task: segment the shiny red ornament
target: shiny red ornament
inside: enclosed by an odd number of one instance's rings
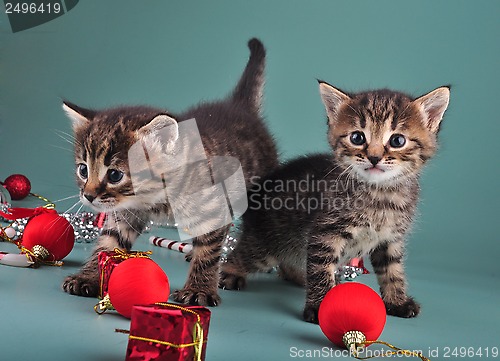
[[[168,277],[162,269],[152,260],[148,258],[130,258],[117,265],[111,273],[108,284],[108,294],[110,302],[119,314],[130,319],[132,311],[134,305],[152,304],[158,302],[163,302],[167,301],[170,293],[170,289]]]
[[[31,188],[31,184],[28,178],[21,174],[14,174],[8,177],[7,177],[5,181],[3,182],[3,186],[7,189],[13,201],[14,200],[20,200],[24,198],[30,194]]]
[[[56,211],[45,209],[44,213],[39,214],[30,219],[25,227],[22,237],[21,245],[29,250],[33,251],[39,258],[48,261],[60,261],[70,253],[74,245],[75,236],[73,226],[63,217],[58,215]]]
[[[386,320],[386,311],[384,303],[378,294],[368,286],[360,283],[351,282],[337,285],[330,290],[325,296],[320,306],[318,315],[320,328],[329,340],[339,347],[347,348],[343,339],[345,334],[351,331],[357,331],[362,333],[366,338],[366,340],[377,340],[383,330]]]

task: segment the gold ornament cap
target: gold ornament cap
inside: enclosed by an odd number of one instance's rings
[[[40,259],[43,260],[47,259],[50,255],[50,252],[44,247],[40,245],[35,245],[34,247],[33,245],[32,251],[35,256]]]
[[[114,310],[114,308],[110,300],[109,295],[108,293],[107,295],[94,306],[94,311],[99,315],[104,313],[108,310]]]
[[[366,342],[366,337],[362,332],[353,330],[354,331],[349,331],[344,334],[342,340],[348,349],[355,348],[358,346],[356,345],[364,344],[365,340]]]

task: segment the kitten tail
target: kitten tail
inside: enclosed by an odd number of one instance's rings
[[[261,107],[263,93],[265,61],[266,52],[264,46],[261,41],[255,38],[251,38],[248,43],[248,46],[250,50],[250,57],[245,69],[234,91],[232,96],[235,101],[240,102],[257,112],[259,112]]]

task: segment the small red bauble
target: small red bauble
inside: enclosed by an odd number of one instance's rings
[[[109,300],[118,313],[130,319],[133,306],[141,304],[149,304],[167,301],[170,293],[170,289],[168,277],[162,269],[152,260],[148,258],[129,258],[115,267],[110,276],[108,287]]]
[[[320,328],[329,340],[339,347],[346,347],[343,341],[344,335],[350,331],[358,331],[364,334],[367,340],[376,340],[382,332],[386,321],[386,311],[384,303],[378,294],[369,287],[363,284],[354,282],[335,285],[325,296],[320,306],[318,315]]]
[[[8,177],[7,177],[5,181],[3,182],[3,186],[7,189],[13,201],[14,200],[20,200],[28,196],[31,190],[31,184],[28,178],[21,174],[14,174]]]
[[[30,219],[26,225],[22,237],[22,246],[33,251],[40,257],[48,261],[60,261],[70,253],[74,245],[75,236],[73,226],[63,217],[58,215],[56,211],[50,211],[50,212],[39,214]],[[40,249],[41,245],[46,251]]]

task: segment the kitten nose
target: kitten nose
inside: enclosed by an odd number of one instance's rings
[[[88,194],[84,194],[84,196],[91,204],[96,197],[92,195]]]
[[[373,156],[368,156],[368,160],[371,162],[373,166],[376,166],[379,162],[381,159],[381,157]]]

